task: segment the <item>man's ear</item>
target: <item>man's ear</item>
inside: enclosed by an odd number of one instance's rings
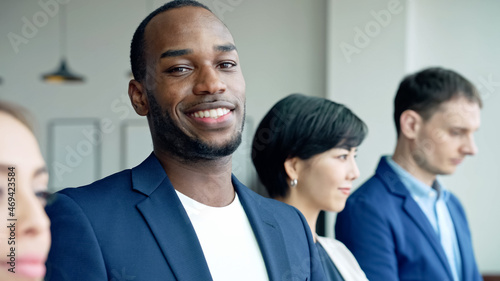
[[[147,97],[147,92],[143,84],[133,79],[129,82],[128,92],[131,103],[136,113],[142,116],[146,116],[148,114],[149,110],[149,105]]]
[[[285,172],[287,173],[288,177],[289,180],[298,179],[299,171],[300,167],[299,161],[301,160],[297,157],[289,157],[291,158],[287,158],[284,163]]]
[[[422,125],[423,120],[421,116],[416,111],[412,110],[406,110],[401,114],[400,119],[400,124],[401,134],[403,134],[406,138],[411,139],[415,139]]]

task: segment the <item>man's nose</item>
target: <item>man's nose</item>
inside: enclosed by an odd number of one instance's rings
[[[474,138],[474,136],[470,135],[465,141],[465,142],[462,147],[462,152],[465,154],[469,155],[473,155],[477,154],[478,150],[478,148],[476,145]]]
[[[209,66],[204,66],[199,72],[196,82],[193,89],[194,94],[200,95],[209,94],[218,94],[226,92],[226,84],[220,79],[220,75],[215,67]]]

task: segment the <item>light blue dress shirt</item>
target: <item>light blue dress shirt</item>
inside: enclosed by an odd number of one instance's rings
[[[446,256],[455,281],[462,281],[462,263],[455,228],[446,203],[448,201],[450,194],[436,179],[432,187],[428,186],[417,179],[395,162],[390,155],[385,157],[388,163],[398,176],[428,219],[440,241]]]

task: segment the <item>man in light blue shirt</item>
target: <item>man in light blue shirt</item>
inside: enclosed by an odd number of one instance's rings
[[[369,279],[373,281],[411,280],[434,281],[475,281],[482,280],[475,261],[469,229],[464,210],[458,199],[441,185],[437,179],[437,175],[451,175],[466,156],[475,154],[477,150],[473,135],[480,125],[480,110],[482,102],[476,89],[470,82],[456,72],[440,68],[429,68],[408,76],[401,82],[394,103],[394,117],[398,138],[393,156],[383,156],[374,176],[362,185],[348,200],[344,211],[338,215],[335,228],[336,238],[344,243],[352,252]]]
[[[437,236],[439,237],[449,263],[453,276],[453,280],[462,280],[461,275],[461,261],[458,243],[455,232],[449,230],[454,230],[455,228],[446,204],[449,198],[450,194],[436,179],[432,186],[428,186],[417,179],[399,165],[390,157],[386,157],[386,160],[389,165],[399,177],[405,186],[409,191],[412,197],[419,206],[429,220]]]

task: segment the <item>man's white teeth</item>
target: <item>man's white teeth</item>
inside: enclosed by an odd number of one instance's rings
[[[195,112],[193,115],[198,118],[211,118],[215,119],[227,114],[228,112],[229,114],[230,110],[226,108],[216,108],[218,109],[213,109]]]

